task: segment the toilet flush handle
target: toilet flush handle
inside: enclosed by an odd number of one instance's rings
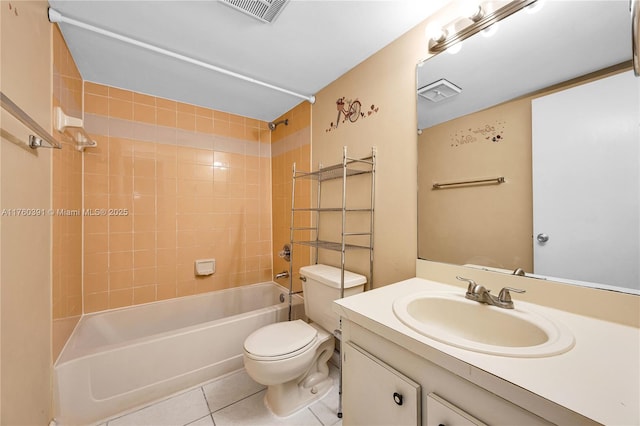
[[[301,281],[306,282],[307,280],[308,279],[304,276],[300,275],[299,278]]]

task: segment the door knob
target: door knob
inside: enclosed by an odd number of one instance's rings
[[[548,241],[549,240],[549,236],[548,235],[544,233],[541,233],[537,235],[537,241],[541,243],[544,243]]]

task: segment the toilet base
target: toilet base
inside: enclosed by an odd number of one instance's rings
[[[308,406],[313,402],[322,398],[333,388],[333,380],[329,375],[328,361],[333,354],[334,348],[334,339],[326,339],[318,349],[318,357],[304,376],[300,379],[287,382],[280,384],[268,386],[264,401],[268,409],[275,415],[279,417],[287,417]]]
[[[271,386],[268,387],[264,400],[265,405],[272,413],[278,417],[288,417],[307,407],[312,403],[322,398],[328,394],[333,387],[333,378],[327,377],[312,386],[306,387],[301,383],[289,382],[284,384]],[[292,398],[293,394],[297,397]],[[286,398],[282,397],[286,394]]]

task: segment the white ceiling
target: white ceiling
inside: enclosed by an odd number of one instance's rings
[[[49,0],[50,5],[64,16],[199,60],[304,95],[313,95],[364,60],[418,24],[451,0],[292,0],[273,23],[263,23],[217,1],[85,1]],[[61,22],[61,30],[82,76],[85,80],[207,107],[271,122],[301,102],[299,98],[236,79]]]

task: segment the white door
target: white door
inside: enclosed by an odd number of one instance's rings
[[[630,71],[536,99],[532,104],[533,184],[533,217],[534,273],[544,275],[639,289],[640,231],[639,201],[640,195],[639,175],[640,161],[640,80]]]

